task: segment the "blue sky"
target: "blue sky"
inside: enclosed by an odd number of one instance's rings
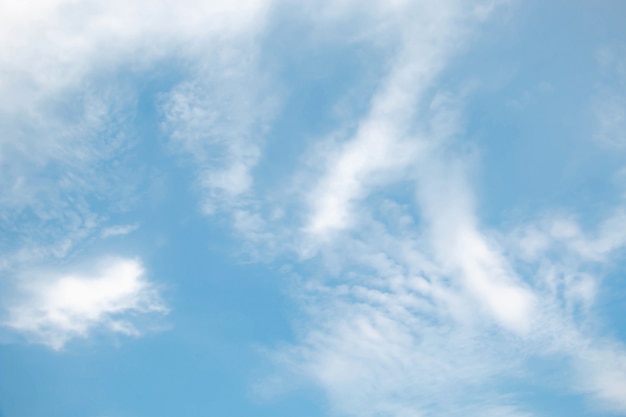
[[[0,276],[0,417],[238,417],[603,416],[626,415],[626,132],[626,4],[619,1],[426,0],[293,2],[288,0],[8,1],[0,3]]]

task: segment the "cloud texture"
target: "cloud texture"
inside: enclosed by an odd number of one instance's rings
[[[0,96],[17,97],[13,103],[0,100],[0,186],[0,224],[4,232],[0,255],[0,280],[11,296],[2,300],[6,327],[58,350],[75,338],[87,338],[100,331],[138,336],[151,328],[143,320],[169,311],[156,283],[148,279],[142,259],[128,255],[107,258],[99,253],[129,253],[119,244],[138,228],[144,181],[164,166],[150,167],[138,154],[158,141],[159,155],[191,176],[197,211],[235,235],[240,257],[267,265],[294,281],[290,294],[300,307],[293,340],[277,342],[266,350],[274,370],[258,384],[264,396],[287,392],[295,385],[313,387],[327,397],[331,414],[350,416],[540,416],[515,387],[545,382],[540,363],[551,363],[562,384],[545,390],[571,396],[583,393],[597,409],[626,414],[626,351],[622,340],[600,329],[597,310],[612,262],[620,257],[626,242],[626,218],[621,201],[598,212],[593,221],[583,222],[567,210],[532,214],[507,226],[486,220],[479,173],[483,149],[468,133],[468,102],[481,83],[455,80],[451,74],[491,22],[508,18],[518,4],[506,1],[324,1],[299,7],[288,1],[188,2],[154,1],[4,3],[0,7],[0,48],[8,52],[0,58]],[[317,103],[328,122],[319,128],[315,114],[288,113],[299,94],[295,67],[307,82],[325,77],[323,70],[305,68],[325,48],[333,58],[321,67],[333,67],[334,59],[348,66],[348,86],[328,94],[330,105]],[[589,141],[618,149],[623,141],[624,103],[620,94],[600,84],[590,99]],[[623,65],[608,48],[597,56],[608,77],[623,83]],[[136,126],[147,101],[156,128],[148,135]],[[354,73],[342,56],[349,55],[364,75]],[[306,103],[326,98],[307,89]],[[83,259],[97,259],[92,268],[78,269]],[[291,116],[304,126],[289,130]],[[328,79],[338,83],[340,67]],[[80,252],[86,246],[97,256]]]

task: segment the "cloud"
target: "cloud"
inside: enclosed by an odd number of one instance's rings
[[[265,1],[115,1],[4,2],[0,6],[0,72],[0,95],[16,99],[0,103],[0,126],[7,134],[0,137],[0,187],[0,224],[10,235],[2,245],[1,269],[9,277],[2,283],[17,295],[6,302],[6,327],[55,349],[100,331],[131,335],[144,333],[143,318],[167,312],[156,286],[145,278],[143,265],[137,260],[118,258],[103,260],[88,272],[57,273],[53,259],[65,259],[92,236],[109,237],[131,232],[134,225],[101,228],[111,208],[137,194],[117,166],[101,172],[112,161],[121,161],[134,147],[126,129],[137,109],[137,92],[119,79],[150,74],[167,58],[177,61],[172,86],[159,94],[160,124],[176,154],[193,162],[205,214],[226,213],[254,258],[290,257],[300,286],[296,292],[306,316],[299,324],[297,341],[272,353],[288,386],[294,378],[308,381],[326,393],[334,410],[343,415],[415,417],[421,415],[530,415],[507,389],[507,383],[533,378],[532,360],[554,356],[565,358],[579,379],[566,382],[571,389],[587,393],[616,412],[626,412],[621,394],[626,374],[623,345],[588,330],[600,283],[595,265],[605,263],[626,244],[623,212],[616,210],[592,233],[585,233],[575,220],[561,217],[518,226],[513,232],[491,230],[482,223],[472,180],[474,155],[463,142],[462,97],[437,84],[457,54],[472,41],[477,25],[499,11],[502,2],[420,1],[322,2],[303,13],[316,31],[338,34],[338,43],[384,49],[381,76],[372,92],[358,94],[368,105],[358,121],[347,121],[328,136],[337,142],[320,145],[290,179],[280,178],[276,193],[265,193],[254,173],[262,162],[268,127],[284,97],[266,65],[261,39],[275,2]],[[598,139],[618,142],[624,104],[618,96],[600,94],[596,110]],[[400,198],[386,193],[396,185],[411,190]],[[43,265],[41,273],[29,273],[31,263]],[[92,204],[93,199],[109,203],[106,208]]]
[[[626,60],[619,58],[624,54],[620,51],[607,45],[597,50],[597,60],[601,76],[591,103],[591,108],[595,121],[595,131],[592,138],[604,146],[612,146],[623,147],[626,141],[626,102],[624,98],[626,91]]]
[[[341,151],[329,164],[328,173],[319,182],[316,188],[308,198],[312,207],[312,215],[306,229],[315,235],[323,235],[334,230],[341,230],[351,226],[352,202],[367,193],[368,186],[381,185],[393,178],[394,170],[397,176],[412,159],[419,147],[411,144],[405,144],[393,143],[393,138],[397,136],[392,130],[391,126],[375,121],[367,120],[360,128],[356,138],[345,145]],[[377,178],[372,182],[371,178]]]
[[[603,408],[618,414],[622,414],[626,413],[626,401],[624,394],[626,391],[626,351],[623,346],[617,345],[614,343],[605,343],[604,345],[587,348],[577,364],[579,375],[579,379],[576,384],[581,391],[591,394],[598,404]]]
[[[254,46],[244,42],[226,46],[229,50],[219,51],[197,63],[186,81],[182,82],[165,95],[161,108],[165,120],[163,127],[170,137],[173,147],[195,162],[198,173],[198,184],[205,195],[203,208],[206,213],[213,213],[221,209],[236,207],[245,201],[253,184],[252,170],[260,160],[265,127],[274,111],[277,99],[267,85],[267,81],[257,67],[254,56],[256,52]]]
[[[390,23],[395,23],[401,40],[400,50],[393,60],[388,74],[380,83],[371,100],[371,105],[365,117],[359,121],[354,137],[348,139],[338,152],[329,156],[325,175],[320,179],[317,186],[308,197],[312,212],[307,229],[314,234],[322,235],[329,231],[343,229],[351,225],[351,204],[364,197],[375,188],[398,180],[405,172],[406,168],[414,162],[424,143],[410,134],[412,119],[418,115],[417,111],[423,103],[427,90],[444,65],[445,61],[455,48],[455,43],[465,30],[463,23],[454,26],[461,8],[453,2],[445,2],[436,6],[422,2],[411,7],[406,4],[391,11],[385,16]],[[417,19],[410,24],[405,19]]]
[[[626,213],[621,206],[608,212],[597,226],[595,231],[585,233],[580,225],[573,216],[563,213],[547,216],[532,224],[520,226],[513,231],[511,243],[515,245],[516,254],[529,262],[535,262],[544,258],[550,253],[558,253],[562,255],[566,252],[574,254],[580,262],[602,263],[607,261],[626,244],[626,233],[624,229],[626,222]]]
[[[515,273],[501,252],[502,250],[481,231],[476,214],[470,185],[466,181],[467,175],[461,162],[451,157],[445,158],[431,153],[423,163],[422,174],[418,178],[418,200],[425,219],[429,224],[434,254],[446,269],[448,274],[459,278],[468,292],[473,295],[485,311],[505,327],[523,334],[529,330],[533,316],[534,296]]]
[[[4,204],[15,204],[18,199],[33,198],[44,186],[31,191],[27,187],[35,177],[55,162],[65,167],[89,166],[106,157],[110,148],[127,147],[132,142],[126,133],[127,121],[136,110],[136,91],[124,81],[123,75],[148,73],[165,58],[175,57],[187,62],[206,62],[206,52],[227,49],[247,33],[254,33],[261,22],[269,2],[252,0],[240,1],[131,2],[113,1],[105,5],[92,1],[61,1],[37,2],[26,8],[16,1],[3,2],[0,14],[0,47],[7,52],[0,60],[3,81],[0,85],[0,95],[14,99],[0,103],[0,124],[4,132],[0,141],[3,186],[16,192],[7,195]],[[217,86],[223,73],[215,73],[213,80]],[[188,83],[180,87],[175,94],[179,95]],[[79,179],[74,177],[72,183],[75,187]],[[231,176],[238,175],[233,168]]]
[[[29,277],[19,289],[19,293],[10,301],[7,309],[8,319],[1,324],[23,334],[31,341],[47,345],[56,350],[60,350],[70,341],[77,338],[85,338],[96,331],[105,331],[132,336],[140,336],[144,330],[136,322],[144,315],[155,313],[165,314],[168,310],[160,299],[157,288],[144,278],[145,272],[139,260],[119,258],[100,259],[96,266],[88,273],[68,273],[64,274]]]
[[[13,98],[10,103],[5,100],[0,103],[0,123],[4,132],[0,141],[3,181],[9,190],[15,189],[6,205],[34,193],[25,191],[25,185],[55,161],[64,166],[74,167],[92,165],[103,158],[111,148],[127,147],[132,142],[125,131],[127,121],[135,111],[137,91],[125,81],[124,76],[149,73],[165,58],[174,57],[186,62],[205,61],[207,50],[217,50],[219,37],[226,45],[249,32],[254,33],[261,22],[269,2],[262,1],[195,1],[173,2],[166,0],[155,2],[138,1],[132,2],[114,1],[103,4],[88,0],[77,2],[60,0],[49,2],[34,2],[26,9],[19,1],[6,1],[0,7],[0,47],[8,53],[0,59],[0,69],[3,75],[0,85],[0,95]]]
[[[303,279],[303,289],[298,292],[310,320],[299,327],[300,342],[275,352],[274,359],[284,367],[285,378],[304,378],[324,390],[338,415],[378,416],[459,415],[476,414],[529,415],[509,402],[497,383],[523,373],[525,341],[537,314],[536,297],[506,260],[502,248],[480,229],[463,159],[454,149],[454,140],[461,126],[455,100],[447,94],[433,91],[434,82],[472,25],[473,13],[458,2],[398,6],[388,18],[392,27],[400,32],[401,43],[363,118],[358,122],[355,134],[326,154],[322,172],[312,188],[303,190],[302,198],[309,210],[297,242],[317,248],[307,255],[320,269]],[[416,208],[380,196],[377,192],[393,184],[408,183],[416,190]],[[428,21],[429,25],[414,24],[413,19]]]
[[[103,229],[101,233],[101,237],[105,238],[119,236],[123,236],[131,233],[135,231],[140,227],[136,224],[131,224],[129,225],[119,225],[113,226]]]
[[[0,284],[9,291],[21,288],[33,299],[44,296],[37,288],[23,289],[23,281],[30,282],[27,272],[36,264],[53,283],[45,284],[43,277],[36,283],[53,291],[56,285],[84,286],[87,293],[95,286],[106,286],[110,280],[60,281],[52,278],[59,263],[63,264],[96,240],[131,232],[133,227],[105,228],[104,222],[116,214],[136,209],[149,162],[138,156],[137,147],[143,139],[135,124],[142,92],[134,83],[138,78],[147,79],[162,72],[163,61],[173,62],[174,90],[161,92],[172,99],[170,109],[196,108],[196,102],[212,95],[210,84],[217,86],[230,70],[245,62],[247,41],[263,24],[270,2],[253,0],[235,1],[113,1],[105,3],[89,0],[77,1],[33,1],[26,8],[22,2],[9,0],[0,4],[0,49],[6,52],[0,59],[0,96],[12,98],[0,101],[0,171],[0,228],[4,232],[0,239]],[[17,307],[25,321],[12,324],[55,347],[61,347],[70,337],[88,335],[92,327],[103,326],[129,333],[135,330],[124,321],[112,319],[114,305],[103,301],[102,314],[82,320],[80,313],[93,314],[87,311],[74,311],[74,305],[56,306],[50,301],[51,309],[62,311],[69,327],[53,321],[46,311],[29,310],[27,306],[13,306],[12,317],[17,321]],[[219,171],[202,170],[206,182],[220,190],[243,189],[249,178],[247,169],[259,154],[254,148],[231,143],[232,166]],[[210,82],[202,74],[212,68],[209,63],[221,53],[224,58],[234,44],[241,45],[242,54],[212,74]],[[142,280],[128,275],[120,285],[137,285],[138,298],[148,294]],[[226,102],[214,101],[202,107],[207,114],[220,108]],[[245,100],[245,95],[231,101],[235,109]],[[185,101],[179,97],[191,91],[196,95]],[[227,101],[231,95],[224,87],[221,97]],[[241,78],[236,76],[228,87],[236,87]],[[127,311],[142,307],[129,301]],[[244,120],[240,118],[226,127],[236,127]],[[171,111],[178,117],[182,112]]]
[[[436,86],[437,78],[458,48],[458,39],[471,33],[473,12],[457,2],[434,5],[399,5],[396,12],[410,21],[416,12],[434,25],[404,27],[396,15],[384,15],[400,41],[367,111],[344,142],[325,147],[304,170],[320,172],[311,188],[302,187],[300,196],[307,210],[292,249],[308,261],[302,271],[293,273],[303,287],[296,292],[308,318],[297,323],[298,342],[278,349],[271,356],[282,368],[271,379],[274,389],[281,391],[281,381],[305,380],[325,391],[337,415],[379,416],[462,415],[534,415],[518,405],[519,398],[505,387],[542,378],[532,361],[556,357],[569,363],[559,370],[571,392],[586,392],[604,408],[626,413],[620,394],[626,372],[619,366],[608,370],[598,363],[620,363],[625,358],[622,345],[589,329],[599,282],[597,265],[608,260],[625,245],[620,208],[600,222],[595,233],[585,234],[576,222],[558,216],[549,222],[520,226],[529,233],[515,237],[483,226],[472,182],[474,155],[463,142],[462,100]],[[414,201],[389,198],[385,191],[399,183],[416,192]],[[483,12],[497,13],[497,8],[478,8],[479,20],[486,18]],[[341,126],[334,138],[349,130]]]
[[[597,129],[594,135],[594,139],[604,144],[622,146],[626,143],[626,109],[626,101],[623,94],[605,92],[605,93],[598,95],[593,106],[593,110],[596,118]]]

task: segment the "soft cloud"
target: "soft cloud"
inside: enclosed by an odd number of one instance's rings
[[[218,51],[228,51],[234,42],[242,47],[241,57],[247,56],[246,37],[255,34],[270,2],[247,0],[243,1],[130,2],[114,1],[103,4],[91,1],[74,2],[70,1],[37,2],[26,8],[18,1],[3,2],[0,6],[0,48],[6,52],[0,60],[0,70],[3,75],[0,85],[0,95],[13,98],[0,103],[0,124],[4,133],[0,139],[2,179],[8,189],[16,189],[10,196],[11,201],[36,193],[24,190],[33,178],[55,161],[71,166],[95,164],[108,149],[128,146],[130,141],[123,130],[125,119],[135,111],[135,93],[120,79],[116,79],[119,70],[136,74],[148,72],[165,57],[179,57],[194,66],[197,62],[206,63],[209,52],[211,63],[219,55]],[[202,79],[210,78],[215,86],[226,72],[240,65],[245,57],[210,74],[204,73]],[[239,181],[236,167],[224,175],[235,179],[213,179],[219,183]],[[178,97],[190,88],[191,83],[184,83],[173,94]],[[211,102],[215,106],[205,111],[217,111],[224,102]],[[229,101],[236,106],[245,101],[245,97]],[[206,64],[199,72],[208,70]]]
[[[577,363],[579,379],[576,384],[581,391],[591,394],[601,407],[623,415],[626,411],[626,377],[626,351],[623,346],[612,343],[606,343],[581,350],[582,354],[578,359]]]
[[[520,355],[537,314],[536,297],[506,260],[502,248],[480,229],[464,159],[454,151],[453,144],[460,125],[455,101],[449,94],[432,94],[432,85],[451,55],[457,51],[458,39],[467,34],[474,15],[460,3],[434,4],[397,5],[387,19],[398,24],[386,28],[398,31],[402,43],[353,136],[327,154],[323,172],[312,189],[303,189],[303,198],[309,209],[299,241],[317,254],[319,282],[307,283],[301,293],[310,321],[301,330],[300,343],[276,353],[276,361],[286,364],[291,374],[312,381],[326,393],[339,415],[377,416],[462,415],[529,415],[506,401],[496,382],[522,373],[525,357]],[[417,207],[407,207],[380,197],[377,192],[389,185],[406,182],[415,184]],[[413,24],[413,18],[428,21],[430,25]]]
[[[1,209],[6,212],[32,206],[43,212],[34,215],[50,219],[49,213],[65,203],[69,194],[77,193],[79,198],[90,192],[116,200],[121,204],[132,198],[133,176],[120,171],[119,161],[134,143],[126,129],[136,110],[137,93],[123,76],[149,73],[166,57],[175,57],[192,66],[199,62],[206,63],[208,53],[228,50],[231,45],[254,34],[262,23],[270,2],[253,0],[235,1],[194,1],[176,2],[114,1],[104,4],[88,0],[79,2],[58,0],[51,2],[31,2],[27,8],[20,1],[7,1],[0,4],[0,48],[6,52],[0,59],[0,96],[12,98],[0,102],[0,125],[4,134],[0,138],[0,186],[7,191],[0,198]],[[241,189],[247,174],[239,168],[250,157],[248,152],[232,169],[211,175],[209,181],[223,188],[236,182]],[[117,169],[112,172],[101,172],[105,161],[118,160]],[[211,79],[217,86],[224,73],[217,71]],[[97,176],[93,171],[96,166],[100,168]],[[224,103],[215,103],[214,111]]]
[[[474,296],[483,309],[504,326],[517,332],[523,333],[528,331],[532,321],[534,297],[514,272],[495,242],[489,240],[485,233],[480,230],[471,193],[471,187],[466,181],[467,174],[459,161],[449,157],[444,159],[436,153],[428,155],[429,162],[423,161],[424,166],[418,179],[418,200],[426,221],[430,224],[430,231],[434,253],[450,275],[460,278],[467,291]]]
[[[300,342],[275,352],[275,360],[284,366],[285,378],[304,378],[324,390],[337,414],[366,416],[475,415],[533,415],[515,405],[513,394],[502,389],[507,384],[534,378],[531,361],[553,355],[568,360],[577,376],[567,381],[572,390],[587,392],[603,407],[626,413],[620,398],[624,369],[605,370],[590,365],[593,361],[623,361],[622,347],[588,330],[599,283],[592,264],[605,261],[625,244],[620,209],[600,223],[596,233],[587,236],[576,222],[563,218],[529,226],[521,239],[511,246],[511,238],[482,225],[471,179],[473,156],[459,142],[462,126],[458,101],[449,93],[436,90],[435,80],[458,47],[457,39],[470,33],[473,16],[482,19],[498,11],[489,5],[466,10],[460,3],[448,2],[440,6],[398,5],[395,11],[409,20],[418,9],[422,18],[437,23],[432,26],[403,26],[395,14],[385,16],[399,33],[400,45],[370,102],[370,107],[346,141],[326,150],[322,171],[312,188],[302,188],[301,197],[308,209],[294,250],[308,249],[305,253],[320,269],[308,275],[299,294],[310,319],[299,326]],[[382,198],[386,186],[410,183],[415,191],[415,204]]]
[[[275,100],[254,60],[254,45],[243,43],[226,46],[231,50],[219,52],[198,63],[190,76],[191,80],[182,82],[164,97],[162,108],[165,119],[164,127],[176,149],[196,163],[198,172],[198,184],[205,194],[204,209],[205,213],[213,213],[219,209],[236,207],[244,201],[253,184],[252,170],[260,159],[264,136],[264,127],[273,113]]]
[[[90,273],[69,273],[56,276],[39,276],[29,277],[20,288],[17,296],[8,302],[8,318],[3,325],[21,333],[34,342],[45,344],[59,351],[72,339],[88,337],[92,332],[101,330],[133,336],[141,335],[144,329],[135,322],[143,315],[153,313],[166,313],[167,309],[160,299],[157,288],[144,277],[145,272],[140,262],[133,259],[112,258],[100,260]]]
[[[407,144],[394,143],[394,139],[398,135],[391,126],[375,121],[366,121],[359,130],[355,139],[349,142],[336,157],[331,160],[327,174],[320,181],[317,187],[308,198],[311,202],[312,210],[312,216],[307,227],[308,231],[315,235],[323,235],[334,230],[341,230],[351,225],[352,202],[367,193],[368,186],[382,185],[392,179],[395,171],[396,177],[412,159],[420,147],[415,144]]]
[[[391,29],[401,40],[400,51],[394,59],[388,74],[380,83],[371,100],[371,105],[365,117],[359,121],[355,135],[346,142],[337,154],[330,155],[325,175],[319,181],[317,186],[308,197],[312,208],[312,214],[307,229],[316,235],[322,235],[330,231],[343,229],[351,225],[351,204],[356,200],[366,197],[373,189],[398,180],[414,161],[424,144],[417,138],[411,135],[412,122],[424,100],[429,87],[444,65],[445,61],[454,50],[458,37],[463,35],[466,28],[459,15],[463,6],[448,1],[437,5],[420,2],[414,5],[399,3],[385,12],[388,23],[397,25]]]
[[[0,102],[0,228],[4,232],[0,243],[0,283],[9,293],[19,287],[28,303],[11,306],[11,326],[58,349],[71,337],[87,335],[98,326],[122,333],[136,333],[136,328],[115,315],[155,309],[159,303],[148,304],[152,288],[128,264],[113,262],[125,266],[118,281],[113,281],[114,270],[99,270],[87,275],[39,280],[30,287],[32,265],[41,265],[44,277],[54,276],[55,266],[96,240],[130,233],[136,226],[103,227],[106,219],[137,206],[148,162],[134,152],[141,139],[134,124],[140,93],[131,79],[161,72],[163,60],[173,59],[176,63],[173,91],[162,91],[169,100],[167,115],[183,125],[201,111],[205,112],[195,120],[212,115],[230,101],[229,115],[250,113],[252,106],[239,108],[247,99],[246,90],[254,90],[254,64],[241,69],[252,81],[246,86],[239,86],[242,76],[228,74],[247,61],[250,39],[262,26],[271,2],[262,0],[224,1],[90,1],[35,1],[28,4],[12,0],[0,3],[0,48],[5,52],[0,58],[0,97],[9,98]],[[229,166],[202,166],[203,184],[228,196],[244,192],[250,179],[249,170],[258,157],[258,149],[233,139],[239,135],[231,132],[228,137],[218,139],[230,152]],[[46,291],[63,295],[67,291],[109,294],[111,298],[94,299],[95,309],[45,298]],[[173,140],[202,143],[202,137],[181,138],[183,128],[178,125],[171,129]],[[246,123],[241,116],[218,132],[216,136]],[[214,100],[212,86],[223,86],[220,100]],[[242,50],[237,57],[227,57],[234,44]],[[217,69],[210,64],[220,55],[225,63]],[[203,145],[185,146],[196,153]],[[242,128],[247,136],[257,126]],[[40,310],[34,307],[38,301],[45,301]],[[199,158],[204,163],[213,157]],[[233,90],[241,93],[234,99]]]

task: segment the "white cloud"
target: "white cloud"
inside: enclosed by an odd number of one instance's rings
[[[274,110],[276,99],[256,65],[254,46],[244,42],[225,45],[226,51],[218,51],[199,62],[190,75],[191,80],[184,81],[164,96],[162,108],[165,119],[164,125],[173,145],[196,163],[198,174],[198,183],[205,194],[203,207],[207,214],[221,209],[236,206],[242,202],[253,184],[252,170],[260,159],[266,125]]]
[[[8,302],[8,318],[3,325],[21,333],[34,342],[45,344],[57,350],[62,349],[71,339],[88,337],[92,332],[102,330],[134,336],[139,336],[144,330],[135,322],[143,315],[151,313],[166,313],[167,309],[161,301],[156,287],[144,278],[145,271],[140,262],[134,259],[109,258],[100,260],[95,268],[87,273],[70,273],[51,276],[49,272],[44,276],[26,277],[16,296]]]
[[[302,335],[301,343],[276,353],[275,359],[287,369],[285,378],[289,380],[300,377],[313,382],[325,391],[338,415],[376,416],[381,415],[407,416],[434,415],[481,415],[489,409],[506,409],[507,402],[498,389],[499,380],[522,372],[525,357],[521,355],[522,345],[501,332],[488,321],[481,319],[475,305],[458,284],[449,282],[441,269],[430,261],[420,249],[423,242],[415,236],[417,231],[411,228],[399,236],[385,226],[386,218],[382,223],[372,222],[358,238],[343,237],[330,248],[336,279],[321,278],[318,284],[309,277],[301,294],[310,321],[297,329]]]
[[[377,187],[409,178],[417,178],[420,190],[420,206],[431,229],[435,254],[454,276],[460,275],[467,287],[501,323],[518,331],[527,331],[531,317],[532,295],[524,289],[498,253],[490,247],[478,229],[463,172],[455,172],[454,163],[438,150],[455,133],[459,124],[455,117],[454,105],[446,95],[436,95],[427,108],[427,94],[434,80],[456,48],[458,37],[465,36],[472,21],[472,13],[458,3],[448,2],[436,6],[423,4],[407,7],[389,20],[397,19],[403,43],[387,76],[374,96],[370,110],[360,123],[356,133],[335,155],[330,155],[327,170],[315,189],[307,197],[312,208],[312,216],[305,229],[317,236],[335,230],[341,230],[353,225],[355,213],[352,203],[365,197]],[[431,24],[424,26],[413,24],[414,13]],[[431,122],[426,126],[415,127],[415,120],[430,117]],[[404,27],[402,19],[409,19],[412,23]],[[432,173],[422,166],[435,167]],[[407,176],[408,168],[413,172]]]
[[[451,2],[434,7],[407,7],[398,13],[409,21],[418,13],[421,19],[433,21],[432,26],[413,25],[402,34],[407,45],[400,50],[353,137],[327,155],[327,165],[316,186],[303,197],[310,209],[302,239],[315,241],[322,270],[319,275],[333,275],[317,284],[305,284],[303,295],[311,321],[298,331],[303,335],[299,344],[276,353],[278,361],[296,375],[312,381],[326,393],[339,415],[377,416],[464,415],[529,415],[508,403],[496,382],[523,372],[523,338],[532,328],[536,297],[515,274],[498,247],[480,230],[464,165],[449,148],[460,125],[454,102],[447,94],[430,95],[433,82],[456,47],[456,37],[465,36],[472,19],[463,20],[463,5]],[[410,209],[378,197],[376,191],[388,185],[408,181],[418,184],[417,207]]]
[[[129,115],[134,111],[135,91],[125,91],[124,81],[115,79],[119,70],[137,74],[148,71],[165,57],[176,57],[188,63],[206,62],[208,56],[221,48],[226,52],[232,44],[257,31],[270,2],[254,0],[230,1],[123,1],[99,2],[87,0],[81,1],[32,2],[26,9],[20,1],[4,1],[0,7],[0,49],[6,52],[0,59],[0,96],[13,98],[0,102],[0,123],[4,133],[0,139],[4,172],[3,179],[8,188],[21,187],[19,195],[24,196],[24,180],[28,183],[33,172],[23,172],[23,161],[31,161],[36,173],[43,171],[49,161],[61,161],[64,165],[93,164],[103,146],[116,141],[128,142],[110,127],[120,125],[124,121],[112,117],[119,113]],[[213,80],[218,86],[223,73],[213,73]],[[243,63],[239,61],[230,66],[220,68],[227,71]],[[229,175],[234,178],[238,175],[234,168]],[[198,71],[206,71],[211,66],[205,66]],[[10,162],[16,159],[20,164]]]
[[[308,198],[312,207],[312,213],[307,229],[316,235],[323,235],[327,232],[351,227],[351,204],[366,196],[372,189],[400,179],[408,166],[413,163],[425,144],[411,135],[413,119],[419,115],[418,111],[433,80],[442,69],[447,58],[455,50],[455,43],[465,30],[464,21],[455,27],[462,7],[454,2],[443,2],[438,4],[419,2],[414,5],[400,3],[383,15],[401,40],[400,52],[393,58],[388,75],[379,83],[379,87],[372,97],[369,111],[359,123],[355,134],[336,154],[330,155],[326,172]]]
[[[305,254],[320,266],[315,277],[306,277],[301,294],[309,319],[298,327],[299,343],[279,349],[274,356],[288,378],[303,378],[322,389],[339,415],[377,416],[462,415],[533,415],[514,405],[517,399],[502,388],[509,382],[535,378],[530,362],[553,355],[568,360],[581,380],[566,380],[572,390],[586,391],[603,406],[626,413],[619,394],[626,373],[621,367],[603,371],[590,362],[623,360],[620,344],[604,349],[605,339],[587,330],[599,282],[590,264],[605,261],[625,243],[620,210],[606,219],[592,236],[585,235],[574,221],[554,221],[545,227],[534,225],[512,248],[505,237],[482,226],[471,182],[471,156],[456,142],[462,127],[457,104],[450,94],[435,90],[434,81],[458,46],[457,39],[467,36],[475,12],[481,20],[494,11],[491,6],[468,9],[452,1],[437,6],[399,5],[396,12],[410,21],[416,9],[434,26],[414,24],[408,30],[396,16],[377,17],[393,23],[383,27],[401,32],[402,43],[388,65],[389,71],[372,98],[369,110],[357,125],[354,136],[326,153],[322,173],[312,188],[303,188],[302,197],[309,211],[294,250],[309,249]],[[380,196],[379,190],[398,183],[415,183],[417,205],[404,209]],[[564,255],[553,257],[555,246]],[[563,368],[564,379],[571,372]]]
[[[307,230],[316,235],[320,235],[351,226],[351,203],[366,194],[368,185],[382,185],[393,178],[395,170],[397,176],[414,157],[419,148],[414,144],[407,144],[394,143],[394,139],[397,135],[391,127],[382,123],[365,121],[354,139],[344,147],[337,157],[331,160],[326,176],[322,178],[313,193],[308,197],[313,208]]]
[[[165,57],[176,57],[188,62],[205,61],[207,52],[216,50],[217,39],[227,44],[256,31],[270,3],[256,0],[230,1],[138,1],[128,2],[116,0],[104,3],[88,0],[78,2],[61,0],[49,2],[30,2],[27,8],[19,1],[5,1],[0,6],[0,49],[6,52],[0,59],[0,95],[12,99],[0,101],[0,125],[3,129],[0,145],[6,188],[20,187],[19,196],[25,196],[24,185],[31,181],[31,176],[44,170],[51,160],[70,166],[94,164],[101,156],[102,149],[116,142],[128,143],[128,139],[111,127],[121,125],[124,120],[116,117],[133,113],[136,93],[117,78],[119,70],[137,74],[148,71]],[[31,161],[31,170],[24,172],[25,161]],[[17,199],[18,191],[10,199]]]
[[[468,175],[461,162],[449,157],[445,159],[435,153],[428,155],[422,163],[421,174],[418,178],[418,200],[425,219],[429,225],[434,253],[450,275],[460,278],[468,292],[472,294],[483,308],[504,326],[517,332],[524,333],[529,330],[533,316],[534,295],[522,284],[521,279],[515,274],[495,242],[489,240],[485,234],[480,230],[471,193],[471,186],[465,181]]]
[[[216,86],[248,58],[246,43],[263,24],[270,2],[261,0],[223,1],[118,1],[68,0],[23,2],[10,0],[0,3],[0,89],[0,186],[3,191],[0,196],[0,270],[3,274],[1,284],[9,289],[23,285],[18,277],[35,265],[55,271],[53,265],[72,256],[99,235],[100,239],[132,232],[133,226],[104,228],[102,223],[113,214],[129,210],[139,199],[144,161],[133,153],[139,140],[134,124],[140,92],[130,81],[133,77],[162,72],[162,61],[171,58],[184,79],[171,93],[172,98],[193,90],[193,99],[201,101],[212,95],[210,83]],[[31,322],[12,322],[57,347],[78,333],[86,335],[93,326],[104,326],[122,332],[131,332],[133,328],[123,321],[109,318],[115,305],[104,303],[102,316],[80,321],[82,311],[73,311],[74,306],[50,306],[67,312],[67,329],[42,312],[22,306],[20,311],[30,317]],[[241,143],[227,142],[235,136],[231,134],[225,141],[232,157],[225,169],[211,171],[205,166],[202,170],[206,183],[215,188],[235,193],[243,190],[250,179],[248,171],[258,156],[258,151]],[[232,63],[226,56],[234,44],[243,50],[232,65],[224,65],[210,74],[212,60],[219,56]],[[70,284],[75,287],[94,288],[113,281],[104,279]],[[213,101],[201,107],[208,114],[221,108],[225,101]],[[232,99],[231,111],[247,99],[244,94]],[[219,134],[244,122],[239,117]],[[237,87],[241,77],[233,76],[229,87]],[[138,286],[143,281],[129,276],[125,283],[131,285],[134,278]],[[233,96],[223,87],[221,97],[227,99]],[[43,297],[35,287],[31,298]],[[247,106],[242,111],[247,114],[253,107]]]
[[[578,222],[570,215],[563,213],[544,217],[535,223],[518,227],[512,234],[510,243],[514,245],[515,254],[528,262],[537,262],[545,258],[548,254],[555,253],[563,255],[569,253],[575,255],[574,259],[580,262],[605,263],[621,249],[626,245],[626,214],[622,206],[606,214],[594,231],[584,232]]]

